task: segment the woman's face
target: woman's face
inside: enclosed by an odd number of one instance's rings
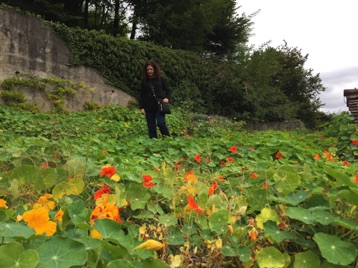
[[[146,67],[146,70],[148,77],[153,77],[154,73],[154,69],[153,66],[149,65]]]

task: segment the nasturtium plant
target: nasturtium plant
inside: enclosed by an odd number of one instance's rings
[[[326,138],[322,133],[303,130],[248,132],[227,120],[224,126],[212,120],[204,124],[198,123],[193,134],[186,131],[191,123],[185,111],[174,109],[167,122],[173,134],[171,138],[147,139],[145,120],[139,111],[112,105],[98,111],[61,114],[30,114],[0,106],[0,267],[7,267],[130,267],[190,267],[199,265],[225,268],[234,265],[245,267],[357,267],[358,212],[356,208],[358,201],[358,162],[352,160],[353,153],[358,151],[355,130],[346,137],[349,144],[338,151],[334,142],[342,137]]]

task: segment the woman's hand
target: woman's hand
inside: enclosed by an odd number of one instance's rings
[[[144,109],[141,109],[141,112],[144,116],[146,114]]]
[[[169,99],[168,98],[164,98],[163,101],[163,102],[168,103],[169,101]]]

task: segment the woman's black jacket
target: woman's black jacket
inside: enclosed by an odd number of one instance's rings
[[[147,80],[142,80],[141,84],[140,93],[140,109],[144,109],[149,111],[153,111],[157,110],[157,102],[153,95],[153,93],[151,87],[152,86],[154,87],[154,91],[157,99],[163,100],[164,98],[168,98],[170,102],[171,95],[171,91],[167,84],[166,80],[162,77],[159,78],[151,78]]]

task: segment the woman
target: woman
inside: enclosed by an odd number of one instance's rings
[[[145,115],[147,123],[149,138],[157,138],[157,125],[163,137],[164,136],[170,136],[170,134],[166,122],[165,114],[158,112],[157,99],[161,99],[168,104],[170,97],[170,90],[165,79],[161,75],[160,66],[154,61],[149,59],[144,65],[142,71],[142,78],[140,96],[140,105],[141,113]]]

